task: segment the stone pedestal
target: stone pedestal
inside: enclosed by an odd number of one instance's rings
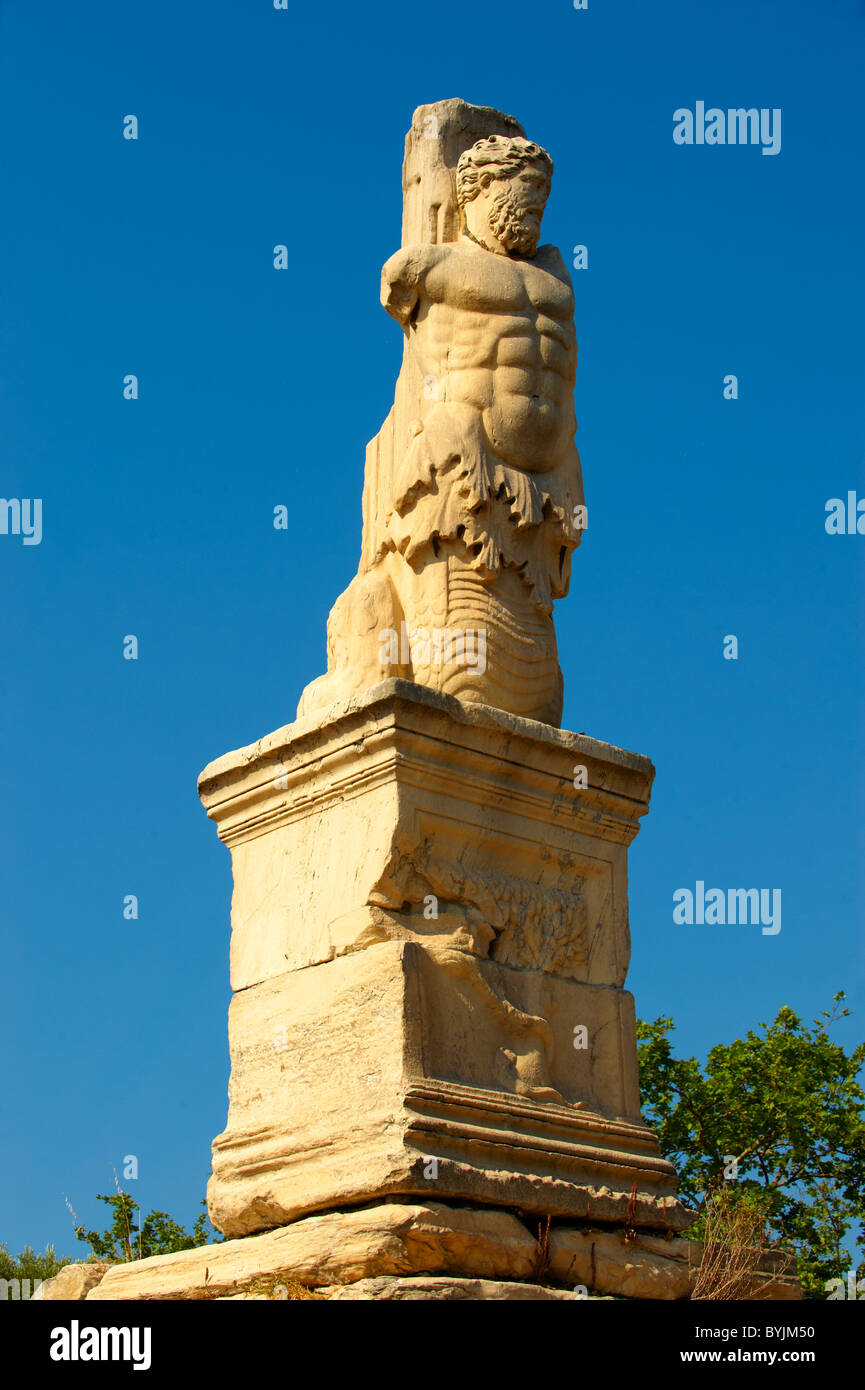
[[[676,1235],[690,1220],[675,1196],[675,1174],[640,1117],[633,1001],[623,987],[628,964],[627,849],[648,806],[653,770],[648,760],[602,743],[390,679],[364,695],[293,724],[208,766],[200,780],[201,797],[232,854],[234,869],[230,1105],[226,1130],[215,1139],[208,1199],[213,1222],[232,1239],[219,1244],[62,1276],[39,1289],[42,1299],[141,1300],[325,1299],[374,1301],[683,1300],[694,1294],[703,1247]],[[780,1252],[754,1250],[735,1295],[750,1300],[800,1300],[801,1288]]]
[[[681,1230],[689,1218],[675,1198],[675,1175],[640,1116],[633,999],[623,988],[628,964],[627,849],[648,806],[653,770],[647,758],[482,706],[468,706],[414,684],[391,679],[355,699],[293,724],[208,766],[200,778],[201,797],[233,859],[229,1115],[225,1131],[215,1139],[208,1200],[213,1223],[230,1237],[250,1235],[320,1212],[395,1198],[458,1202],[658,1231]]]

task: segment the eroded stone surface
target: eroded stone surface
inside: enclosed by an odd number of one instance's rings
[[[370,1208],[313,1216],[267,1234],[111,1267],[95,1288],[61,1296],[97,1300],[194,1299],[276,1300],[297,1284],[338,1299],[467,1298],[570,1298],[578,1296],[671,1300],[689,1297],[701,1251],[697,1243],[636,1233],[627,1239],[620,1232],[553,1225],[546,1261],[539,1250],[539,1224],[507,1212],[445,1205],[392,1202]],[[802,1297],[795,1279],[771,1276],[777,1258],[767,1251],[763,1262],[770,1279],[757,1279],[752,1298],[785,1299]]]
[[[446,1277],[406,1278],[381,1277],[359,1281],[352,1285],[326,1290],[331,1301],[543,1301],[574,1300],[574,1292],[550,1288],[535,1284]]]
[[[450,947],[441,951],[408,941],[387,941],[312,970],[294,972],[237,994],[230,1008],[231,1104],[226,1132],[215,1140],[208,1202],[215,1225],[232,1238],[287,1224],[320,1207],[337,1208],[387,1196],[470,1202],[574,1218],[624,1222],[661,1230],[682,1228],[690,1219],[675,1197],[675,1175],[638,1113],[632,1000],[624,993],[506,969]],[[593,1050],[589,1057],[571,1046],[575,1016],[588,1028]]]
[[[90,1292],[100,1284],[111,1266],[107,1263],[77,1263],[66,1266],[50,1279],[43,1282],[33,1295],[33,1299],[45,1301],[76,1301],[85,1299]]]
[[[231,983],[236,992],[289,971],[323,963],[389,939],[429,940],[511,966],[604,986],[624,984],[630,951],[627,911],[627,851],[648,808],[654,770],[650,760],[581,735],[558,731],[490,709],[472,708],[403,681],[388,681],[316,719],[303,719],[210,764],[198,779],[201,799],[233,856]]]
[[[535,1243],[523,1224],[510,1213],[451,1208],[438,1204],[394,1204],[311,1217],[263,1235],[116,1266],[89,1296],[94,1299],[211,1298],[242,1292],[243,1286],[267,1276],[285,1276],[313,1287],[384,1275],[403,1275],[427,1272],[463,1274],[494,1279],[529,1278],[533,1267]]]
[[[622,1297],[673,1300],[688,1298],[694,1277],[691,1262],[699,1259],[699,1247],[696,1243],[678,1239],[666,1241],[634,1234],[629,1238],[623,1233],[558,1227],[551,1230],[549,1271],[555,1282],[580,1285]]]
[[[702,1254],[701,1243],[680,1238],[659,1238],[645,1232],[598,1230],[560,1225],[551,1229],[549,1275],[554,1282],[585,1286],[617,1297],[658,1300],[688,1299],[693,1292]],[[756,1301],[783,1301],[803,1298],[798,1278],[788,1270],[788,1260],[778,1252],[766,1250],[755,1261],[759,1268],[752,1281],[750,1298]]]

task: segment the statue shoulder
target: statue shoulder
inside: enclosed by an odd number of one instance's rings
[[[381,286],[381,301],[386,311],[403,324],[407,322],[423,290],[428,273],[453,253],[453,247],[447,244],[419,244],[402,248],[389,258],[382,269]]]
[[[557,246],[550,244],[538,247],[534,257],[532,263],[552,274],[572,288],[572,282],[569,270]]]

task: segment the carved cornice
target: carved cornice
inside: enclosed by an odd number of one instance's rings
[[[575,832],[625,845],[633,840],[648,804],[654,770],[649,760],[582,735],[560,731],[485,707],[469,706],[408,682],[388,680],[359,698],[330,708],[322,719],[300,720],[207,766],[199,780],[200,794],[224,841],[231,845],[326,808],[330,804],[392,783],[397,789],[411,787],[427,793],[530,818],[541,827]],[[588,787],[573,787],[573,768],[580,763],[587,768]]]

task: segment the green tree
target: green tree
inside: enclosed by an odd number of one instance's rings
[[[834,997],[832,1012],[822,1012],[810,1029],[790,1007],[781,1008],[774,1022],[733,1042],[712,1047],[702,1068],[695,1058],[675,1058],[669,1035],[675,1030],[671,1018],[637,1024],[641,1093],[645,1118],[657,1130],[663,1152],[678,1169],[681,1199],[701,1212],[690,1234],[700,1237],[708,1206],[721,1184],[738,1201],[760,1211],[769,1241],[794,1255],[807,1298],[826,1298],[825,1281],[846,1275],[854,1260],[843,1241],[865,1218],[865,1126],[862,1106],[865,1098],[858,1079],[865,1057],[865,1043],[848,1053],[828,1036],[831,1023],[848,1015],[842,991]],[[859,1261],[857,1276],[865,1272],[865,1262]]]
[[[53,1245],[48,1245],[41,1255],[28,1246],[15,1258],[4,1243],[0,1243],[0,1279],[21,1281],[30,1280],[32,1285],[35,1280],[46,1280],[54,1276],[64,1266],[71,1262],[71,1257],[57,1257]]]
[[[120,1191],[112,1195],[98,1194],[98,1200],[107,1203],[113,1213],[110,1227],[102,1232],[86,1231],[82,1224],[75,1227],[76,1238],[90,1245],[93,1256],[112,1261],[126,1261],[195,1248],[213,1242],[213,1236],[206,1210],[206,1202],[202,1201],[202,1210],[189,1233],[165,1212],[153,1210],[139,1221],[140,1206],[127,1192]]]

